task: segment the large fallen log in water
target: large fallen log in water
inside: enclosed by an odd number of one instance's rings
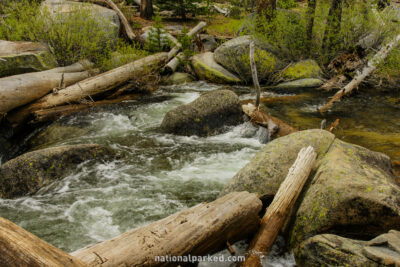
[[[13,267],[24,266],[36,267],[45,266],[73,266],[77,267],[82,266],[88,266],[74,257],[59,249],[47,243],[36,236],[28,232],[22,228],[3,218],[0,218],[0,266],[15,266]]]
[[[77,63],[70,66],[57,68],[45,71],[39,72],[28,73],[6,77],[0,79],[0,113],[6,113],[15,108],[29,103],[46,95],[54,88],[59,87],[62,82],[66,86],[68,86],[85,79],[91,76],[90,72],[84,69],[91,65],[85,64]]]
[[[280,231],[303,188],[314,165],[317,155],[312,147],[310,147],[301,149],[295,162],[290,169],[285,179],[280,186],[271,204],[267,209],[266,213],[262,219],[260,229],[250,244],[245,262],[240,266],[257,266],[261,266],[260,258],[267,255]]]
[[[164,266],[168,265],[177,266],[178,263],[157,261],[156,255],[162,260],[163,256],[203,255],[215,252],[225,248],[227,240],[231,243],[242,239],[252,234],[257,230],[259,223],[258,215],[263,205],[256,195],[245,192],[234,192],[209,203],[201,204],[186,210],[179,212],[161,220],[125,233],[117,237],[71,253],[75,257],[91,266]]]

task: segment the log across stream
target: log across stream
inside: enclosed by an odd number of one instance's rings
[[[108,107],[97,107],[90,111],[64,118],[43,129],[38,130],[26,143],[28,148],[38,148],[58,145],[94,142],[107,145],[115,149],[120,156],[116,161],[95,164],[83,163],[66,178],[42,190],[36,196],[19,198],[14,200],[0,200],[0,216],[10,220],[64,251],[71,252],[90,244],[108,239],[134,228],[163,218],[169,215],[202,202],[214,200],[226,181],[245,165],[262,146],[251,128],[241,125],[228,129],[226,133],[209,138],[187,137],[178,137],[159,133],[157,129],[167,111],[176,106],[196,99],[202,92],[222,87],[199,82],[193,84],[164,88],[145,98]],[[396,141],[394,134],[400,130],[399,122],[395,118],[384,117],[391,106],[380,104],[384,100],[378,99],[370,110],[365,106],[372,103],[357,97],[350,100],[365,104],[362,111],[357,109],[346,117],[342,111],[338,109],[342,104],[347,105],[344,99],[332,113],[326,114],[329,123],[340,115],[341,123],[336,133],[347,138],[354,138],[354,142],[376,150],[385,152],[394,157],[400,146],[400,141]],[[327,97],[301,90],[296,92],[282,92],[275,94],[266,94],[260,105],[269,105],[271,114],[286,119],[298,128],[318,128],[322,118],[316,111],[316,106]],[[394,137],[371,142],[359,136],[374,131],[384,137]],[[240,94],[242,99],[253,98],[250,87],[238,87],[234,89]],[[273,262],[284,262],[289,266],[294,263],[291,254],[277,258]],[[245,250],[245,244],[234,247],[239,252]],[[370,116],[374,116],[375,125],[369,124]],[[400,104],[384,99],[395,106]],[[224,266],[220,265],[202,265],[203,266]]]

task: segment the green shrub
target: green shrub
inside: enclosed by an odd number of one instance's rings
[[[293,8],[298,6],[297,2],[294,0],[278,0],[277,3],[277,7],[283,9],[288,9]]]
[[[115,51],[110,54],[110,57],[105,57],[103,61],[101,62],[100,69],[103,71],[107,71],[113,69],[131,62],[141,58],[148,55],[147,51],[141,49],[136,45],[135,44],[131,45],[121,40],[120,39],[116,47]]]
[[[162,20],[161,16],[157,14],[153,19],[155,22],[149,31],[149,33],[145,48],[149,51],[154,53],[155,52],[161,52],[165,50],[165,48],[169,47],[170,45],[170,41],[166,39],[166,32],[164,29],[164,25],[162,24]]]
[[[198,5],[204,1],[202,0],[155,0],[155,4],[163,10],[172,10],[176,16],[178,16],[185,20],[186,19],[188,14],[192,14],[192,16],[194,16],[202,12],[203,10]]]

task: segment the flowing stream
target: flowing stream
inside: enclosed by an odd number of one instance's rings
[[[70,252],[90,244],[108,239],[136,227],[141,226],[202,202],[214,200],[227,181],[248,162],[263,145],[258,140],[258,132],[248,124],[227,128],[224,134],[206,138],[193,137],[183,137],[159,133],[158,128],[166,112],[175,107],[195,100],[202,93],[224,87],[200,82],[189,84],[162,88],[153,95],[112,106],[102,107],[63,118],[37,131],[26,140],[26,146],[31,150],[65,144],[94,143],[106,145],[114,149],[118,153],[116,159],[111,161],[91,161],[83,163],[72,170],[68,170],[68,176],[39,191],[36,195],[12,200],[0,200],[0,215],[16,223],[57,247]],[[397,160],[400,144],[398,134],[400,127],[398,120],[386,116],[386,121],[377,121],[368,123],[368,110],[363,109],[364,120],[356,117],[361,112],[362,106],[356,109],[327,113],[328,123],[340,115],[344,122],[338,130],[340,137],[379,151],[386,152]],[[273,97],[280,96],[280,100],[263,104],[270,108],[270,112],[300,128],[318,128],[322,117],[315,112],[316,106],[324,100],[327,96],[313,96],[308,93],[300,94],[292,101],[293,94],[283,92],[279,94],[265,94]],[[292,253],[281,255],[277,245],[267,266],[295,266]],[[370,112],[376,116],[390,112],[395,115],[399,114],[398,101],[391,106],[378,105],[383,109],[380,113]],[[250,87],[232,87],[244,99],[253,98]],[[201,266],[229,266],[229,263],[202,263]],[[371,133],[377,142],[363,142],[370,137],[362,133]],[[245,248],[245,244],[239,242],[235,248],[241,253]],[[358,100],[366,106],[371,103]],[[220,253],[228,255],[227,250]],[[382,139],[376,139],[378,134]]]

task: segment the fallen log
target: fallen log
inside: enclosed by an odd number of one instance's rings
[[[59,91],[58,94],[50,94],[40,99],[36,102],[27,107],[29,109],[33,111],[34,110],[44,109],[68,103],[75,103],[81,100],[107,91],[121,85],[129,80],[145,75],[154,71],[164,64],[167,58],[167,53],[159,53],[135,61],[101,74],[95,76],[65,88],[65,89]]]
[[[261,88],[259,83],[257,69],[254,56],[255,46],[254,42],[253,40],[250,44],[250,62],[252,77],[254,86],[256,90],[256,99],[255,106],[258,110],[260,102]]]
[[[88,266],[76,258],[57,248],[49,244],[15,224],[3,218],[0,218],[0,266],[30,266],[34,267],[47,266]]]
[[[162,257],[169,256],[183,256],[187,255],[198,256],[216,252],[226,247],[227,240],[231,243],[245,238],[257,230],[259,223],[258,215],[263,205],[256,195],[245,192],[234,192],[209,203],[205,203],[174,214],[164,219],[125,233],[112,239],[76,251],[70,254],[91,266],[153,266],[178,265],[178,262],[162,262]]]
[[[184,55],[182,52],[180,53],[170,61],[167,63],[162,72],[166,74],[171,74],[175,72],[181,63],[184,59]]]
[[[0,113],[6,113],[15,108],[22,106],[42,97],[49,93],[54,88],[58,87],[62,82],[66,87],[88,78],[91,76],[91,72],[87,71],[67,73],[63,73],[62,70],[68,70],[68,68],[57,68],[57,70],[29,73],[6,77],[0,79]],[[70,69],[76,70],[78,66],[75,66]]]
[[[359,74],[355,76],[351,82],[347,84],[344,88],[340,90],[333,96],[329,102],[319,109],[320,112],[324,112],[336,102],[340,100],[344,96],[350,94],[353,90],[358,88],[358,87],[365,78],[369,76],[372,72],[376,70],[378,64],[385,60],[388,55],[393,49],[400,41],[400,35],[397,35],[393,41],[386,45],[382,47],[376,55],[372,59],[368,61],[367,66],[363,68],[363,70]]]
[[[287,176],[280,186],[271,204],[267,209],[266,213],[261,221],[261,225],[256,235],[249,245],[248,251],[245,262],[240,266],[261,266],[261,259],[266,257],[277,237],[288,216],[303,188],[314,165],[317,155],[312,147],[310,145],[309,147],[301,149],[295,162],[289,170]]]
[[[321,86],[317,89],[319,90],[330,91],[336,88],[341,88],[343,87],[343,83],[348,79],[343,75],[337,75],[327,81]]]
[[[229,16],[230,12],[231,11],[227,10],[221,8],[216,5],[213,5],[213,8],[218,12],[224,15],[225,16]]]
[[[192,37],[193,36],[203,29],[207,24],[208,23],[201,21],[203,22],[198,23],[198,25],[190,30],[187,34],[188,37]],[[172,48],[168,54],[168,61],[169,61],[177,55],[180,50],[181,50],[182,46],[179,42],[174,48]]]
[[[248,116],[249,116],[252,123],[259,125],[268,129],[270,133],[271,138],[276,138],[288,135],[297,131],[293,127],[279,119],[266,113],[261,110],[256,108],[253,104],[249,103],[246,105],[242,105],[243,112]]]
[[[134,33],[128,21],[125,16],[115,3],[111,0],[103,0],[108,6],[116,12],[119,17],[124,29],[126,36],[132,41],[133,41],[137,40],[138,36]]]

